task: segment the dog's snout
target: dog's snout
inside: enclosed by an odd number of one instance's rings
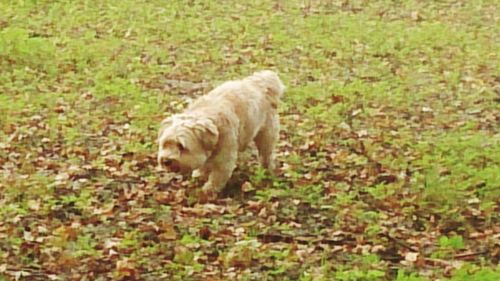
[[[165,158],[164,158],[160,160],[161,166],[165,168],[167,170],[171,172],[179,172],[181,169],[178,162],[176,160]]]
[[[168,167],[172,165],[173,164],[173,160],[169,159],[164,159],[162,163],[163,163],[163,165]]]

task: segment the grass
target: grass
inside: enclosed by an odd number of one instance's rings
[[[498,280],[498,260],[499,136],[498,125],[499,31],[497,1],[280,1],[260,0],[247,3],[232,1],[0,1],[0,41],[0,280],[135,280]],[[273,178],[260,169],[251,155],[241,163],[223,197],[213,205],[196,203],[197,181],[170,180],[155,170],[155,139],[160,121],[224,80],[240,78],[260,69],[277,69],[288,88],[281,109],[283,127],[278,153],[281,171]]]

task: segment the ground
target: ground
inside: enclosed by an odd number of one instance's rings
[[[499,280],[499,161],[500,30],[498,1],[387,1],[314,1],[193,1],[88,1],[0,1],[0,127],[0,280],[407,280]],[[261,69],[278,70],[288,89],[281,105],[282,129],[277,155],[280,170],[272,176],[261,169],[252,153],[245,154],[224,194],[215,203],[198,203],[197,193],[201,184],[194,179],[180,179],[156,170],[156,136],[159,122],[224,80],[239,78]]]

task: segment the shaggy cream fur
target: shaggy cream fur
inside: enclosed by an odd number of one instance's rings
[[[225,185],[231,176],[236,164],[238,152],[245,150],[251,142],[255,142],[258,151],[261,164],[270,170],[274,169],[274,158],[273,151],[278,139],[279,129],[279,118],[277,110],[278,103],[284,92],[285,88],[277,74],[269,70],[261,71],[241,80],[229,81],[224,83],[198,99],[187,108],[183,113],[177,114],[163,120],[160,127],[158,139],[159,145],[158,162],[161,167],[174,172],[186,173],[198,169],[206,182],[203,187],[203,191],[211,197],[215,196]]]

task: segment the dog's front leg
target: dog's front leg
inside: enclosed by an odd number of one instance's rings
[[[215,197],[224,187],[227,182],[230,178],[234,169],[234,167],[231,169],[227,167],[220,168],[218,167],[214,167],[214,168],[209,175],[208,181],[205,183],[202,189],[205,194],[210,195],[210,197]]]
[[[206,196],[210,199],[214,199],[217,195],[224,187],[230,178],[234,169],[235,169],[237,160],[237,154],[236,150],[227,149],[227,151],[222,152],[211,164],[211,170],[208,176],[208,181],[203,185],[202,189]]]

